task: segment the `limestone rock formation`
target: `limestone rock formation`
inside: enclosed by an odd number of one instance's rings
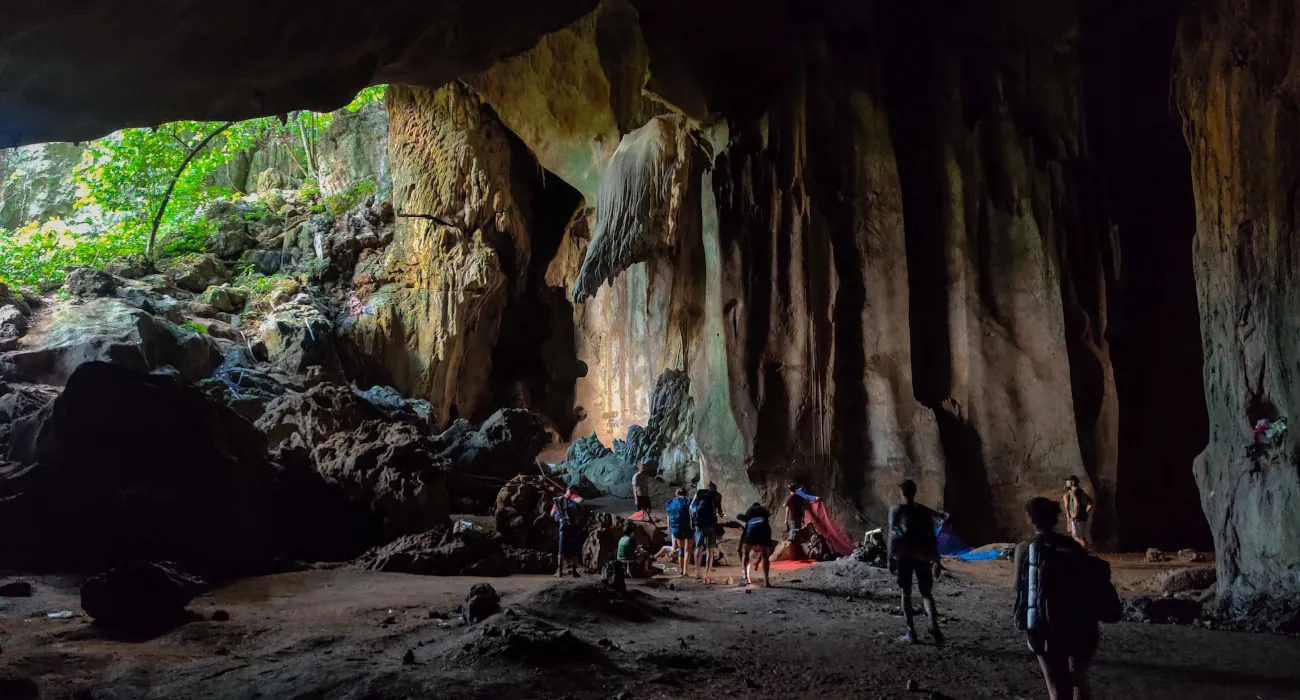
[[[1300,453],[1292,430],[1278,444],[1255,447],[1254,423],[1300,413],[1300,389],[1294,369],[1300,360],[1300,325],[1295,322],[1300,305],[1300,258],[1296,256],[1297,223],[1293,209],[1294,189],[1300,170],[1293,155],[1300,146],[1300,127],[1292,113],[1300,73],[1294,41],[1294,6],[1279,0],[1217,0],[1197,6],[1180,26],[1176,56],[1175,94],[1191,153],[1197,224],[1194,252],[1205,363],[1205,388],[1210,420],[1210,443],[1195,462],[1195,473],[1216,546],[1220,600],[1233,613],[1246,613],[1254,605],[1279,603],[1293,613],[1300,608],[1300,518]]]
[[[5,376],[20,381],[62,385],[84,361],[106,361],[145,372],[169,366],[190,382],[208,377],[221,362],[220,351],[212,337],[178,327],[175,323],[129,304],[128,299],[94,298],[83,303],[59,302],[49,312],[49,318],[40,336],[28,335],[22,348],[0,355],[0,365]]]
[[[389,384],[406,395],[429,400],[439,420],[475,416],[483,405],[492,347],[496,339],[502,310],[508,297],[509,271],[527,269],[530,249],[524,214],[516,200],[511,180],[511,146],[504,129],[478,99],[457,83],[434,91],[393,86],[387,94],[394,190],[393,206],[400,217],[392,244],[384,254],[381,272],[358,271],[386,281],[359,301],[368,311],[348,318],[341,327],[348,371],[370,383]]]
[[[599,287],[636,263],[644,261],[657,252],[672,250],[677,242],[684,208],[691,205],[686,189],[699,184],[691,177],[700,157],[683,121],[675,117],[656,117],[643,126],[624,136],[601,177],[595,200],[596,218],[593,233],[572,291],[573,302],[581,303],[594,294]]]
[[[445,526],[449,512],[445,475],[451,463],[447,460],[436,456],[437,445],[411,424],[366,421],[352,431],[336,433],[313,447],[312,458],[321,476],[344,493],[349,501],[365,505],[378,518],[385,539]]]
[[[0,228],[16,230],[34,221],[42,222],[51,217],[66,218],[73,213],[78,196],[76,184],[71,176],[73,167],[80,163],[84,149],[73,143],[48,143],[18,148],[0,150]]]
[[[247,420],[169,377],[145,375],[108,363],[90,362],[78,366],[60,395],[40,411],[17,422],[9,449],[9,463],[0,477],[0,532],[3,566],[30,570],[92,573],[126,560],[173,561],[198,574],[224,576],[267,571],[281,545],[272,523],[274,474],[266,459],[266,440]]]
[[[162,123],[186,115],[195,119],[220,120],[274,115],[305,107],[325,111],[343,106],[366,84],[398,83],[436,87],[457,76],[482,71],[499,58],[528,49],[544,33],[563,27],[596,7],[596,0],[564,0],[543,4],[518,0],[456,1],[424,5],[384,4],[368,7],[332,0],[304,14],[298,6],[273,6],[240,0],[234,5],[195,4],[183,6],[184,23],[137,6],[109,7],[92,2],[71,2],[51,14],[38,7],[16,8],[0,30],[1,61],[32,81],[5,87],[0,100],[10,106],[0,124],[0,147],[47,141],[72,141],[96,138],[116,128]],[[311,40],[292,47],[293,61],[277,51],[229,51],[229,37],[212,31],[231,16],[259,17],[243,37],[246,46],[283,46],[284,36],[311,36]],[[38,60],[46,37],[61,28],[70,29],[61,61]],[[116,78],[125,72],[158,91],[133,93]],[[110,61],[104,59],[125,45],[133,50]]]
[[[157,634],[191,618],[187,616],[185,608],[192,599],[207,590],[207,582],[178,570],[174,564],[135,561],[125,563],[87,580],[81,587],[81,607],[100,629],[116,634]]]

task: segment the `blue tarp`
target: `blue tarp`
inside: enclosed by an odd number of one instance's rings
[[[978,552],[972,550],[956,555],[959,559],[966,561],[984,561],[997,560],[1002,558],[1002,553],[997,550]]]
[[[939,554],[945,556],[958,555],[971,549],[944,525],[940,525],[936,530],[935,534],[938,541],[938,548]]]

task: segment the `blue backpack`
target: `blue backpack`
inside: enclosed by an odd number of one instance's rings
[[[690,503],[688,499],[684,497],[677,497],[668,502],[665,508],[667,514],[669,527],[670,531],[677,531],[682,529],[683,524],[688,523]]]

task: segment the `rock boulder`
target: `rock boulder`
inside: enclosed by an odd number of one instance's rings
[[[192,599],[207,589],[206,581],[178,570],[175,564],[134,561],[125,563],[87,580],[81,588],[81,607],[101,629],[115,634],[144,635],[156,634],[194,618],[185,609]]]

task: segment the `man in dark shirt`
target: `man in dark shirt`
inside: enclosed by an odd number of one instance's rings
[[[785,503],[785,513],[787,526],[786,535],[786,540],[794,540],[803,525],[808,501],[797,493],[801,486],[791,482],[788,487],[789,493]]]
[[[759,503],[753,503],[745,513],[737,516],[743,527],[741,539],[741,566],[744,573],[744,583],[748,586],[751,582],[749,562],[751,550],[757,553],[764,575],[763,587],[770,587],[770,555],[774,546],[771,536],[770,512]]]
[[[930,633],[936,644],[943,644],[944,638],[939,628],[932,590],[933,580],[932,566],[938,562],[938,545],[935,527],[947,519],[947,514],[932,510],[915,502],[917,487],[913,480],[904,480],[900,487],[904,502],[891,508],[889,515],[889,530],[888,555],[891,571],[896,571],[902,594],[902,605],[907,629],[905,638],[910,643],[917,643],[911,599],[911,585],[914,576],[921,594],[925,611],[930,621]]]

